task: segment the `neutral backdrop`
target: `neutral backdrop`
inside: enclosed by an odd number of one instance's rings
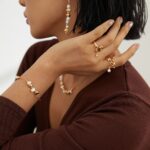
[[[24,8],[19,5],[18,0],[1,0],[0,3],[0,94],[8,88],[14,80],[15,76],[16,73],[20,63],[24,55],[27,50],[31,45],[39,40],[33,38],[30,33],[30,29],[28,25],[26,23],[24,16],[23,17]],[[146,27],[145,34],[140,40],[132,41],[124,41],[120,48],[123,51],[128,47],[132,44],[131,43],[137,42],[141,44],[140,48],[136,54],[131,60],[132,63],[148,84],[149,86],[150,84],[150,21],[149,19]],[[148,8],[150,14],[150,0],[147,0]]]

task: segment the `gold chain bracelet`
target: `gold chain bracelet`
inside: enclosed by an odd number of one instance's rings
[[[39,90],[38,92],[34,86],[33,86],[32,82],[27,80],[24,78],[20,76],[16,76],[15,80],[17,80],[21,79],[25,81],[27,85],[30,90],[30,92],[32,92],[36,97],[39,93],[40,95]]]

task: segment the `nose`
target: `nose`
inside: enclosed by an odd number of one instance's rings
[[[19,0],[19,4],[24,7],[25,7],[25,0]]]

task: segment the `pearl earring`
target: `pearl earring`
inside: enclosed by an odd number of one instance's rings
[[[64,31],[66,35],[69,31],[69,24],[71,17],[71,7],[70,0],[68,0],[68,3],[66,9],[66,17],[65,28]]]

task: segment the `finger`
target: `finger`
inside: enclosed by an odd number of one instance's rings
[[[121,54],[119,50],[118,49],[114,51],[114,52],[107,56],[107,57],[111,57],[111,58],[115,56],[115,57],[119,57]]]
[[[107,32],[108,29],[114,24],[114,20],[111,19],[107,21],[102,24],[92,31],[86,34],[85,35],[88,42],[92,43],[99,38],[106,32]]]
[[[133,45],[126,51],[122,54],[121,54],[117,57],[115,57],[115,63],[116,63],[115,67],[118,67],[125,64],[135,53],[139,47],[139,44],[135,44]],[[102,69],[104,70],[109,68],[109,64],[107,60],[106,59],[100,64],[102,65]]]
[[[104,49],[103,50],[102,52],[101,50],[101,58],[104,59],[104,58],[112,53],[117,50],[119,46],[126,36],[133,25],[133,22],[130,21],[126,23],[122,28],[116,38],[112,44]]]
[[[112,43],[115,39],[120,29],[121,25],[123,21],[123,18],[122,17],[118,17],[114,25],[107,34],[107,35],[104,36],[97,41],[95,42],[99,45],[103,45],[103,47],[106,47]]]
[[[115,45],[113,46],[119,47],[119,46],[124,39],[126,37],[133,25],[133,23],[134,22],[130,21],[126,23],[122,28],[116,38],[113,44]]]
[[[126,51],[117,58],[116,59],[116,65],[119,66],[120,66],[126,63],[135,53],[138,49],[139,48],[139,44],[135,44],[133,45]]]

